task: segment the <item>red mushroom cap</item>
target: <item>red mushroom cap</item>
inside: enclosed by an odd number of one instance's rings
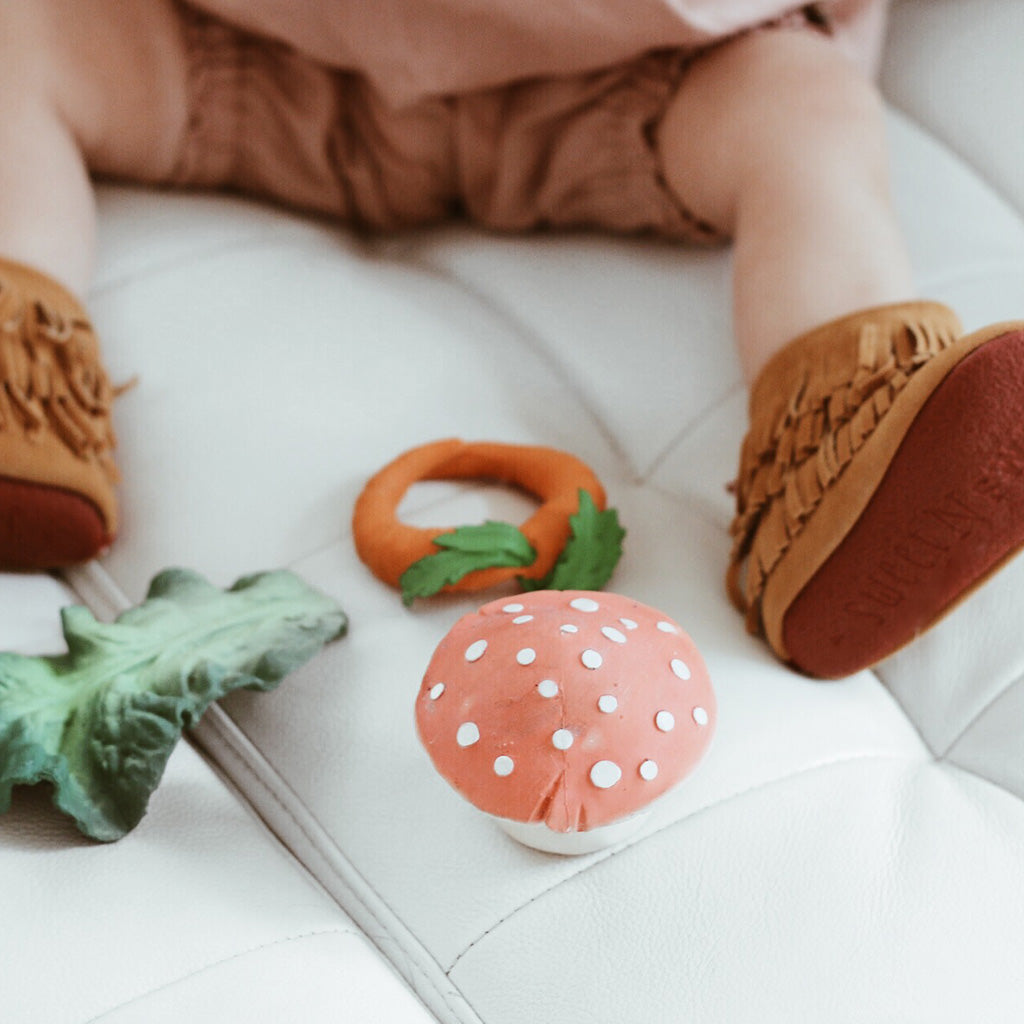
[[[703,755],[713,731],[717,706],[704,661],[692,640],[676,622],[657,610],[623,596],[603,592],[539,591],[494,601],[459,620],[438,646],[426,671],[417,701],[417,725],[421,739],[439,773],[470,802],[492,815],[520,822],[541,822],[559,833],[585,832],[632,815],[683,778]]]

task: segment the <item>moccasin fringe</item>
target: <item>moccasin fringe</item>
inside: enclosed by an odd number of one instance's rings
[[[751,399],[751,427],[743,446],[739,478],[736,485],[737,511],[731,529],[733,544],[726,582],[731,600],[745,616],[749,632],[762,633],[761,598],[769,577],[826,493],[870,436],[914,373],[935,355],[955,342],[961,331],[956,315],[939,304],[916,303],[903,307],[888,307],[836,321],[796,340],[769,363],[756,384]]]
[[[0,431],[20,429],[31,441],[49,429],[75,457],[99,464],[112,482],[118,477],[111,454],[115,444],[110,415],[115,393],[101,365],[91,325],[84,317],[64,316],[45,301],[23,299],[11,284],[0,278]]]

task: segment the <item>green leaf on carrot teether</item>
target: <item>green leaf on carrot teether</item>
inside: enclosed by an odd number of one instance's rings
[[[67,653],[39,658],[0,652],[0,814],[9,808],[12,786],[48,781],[54,785],[54,804],[74,819],[81,832],[106,842],[122,837],[140,821],[183,729],[195,724],[212,701],[239,687],[269,691],[290,671],[307,661],[328,641],[344,635],[348,621],[338,605],[290,572],[271,572],[242,578],[226,593],[191,571],[176,569],[163,572],[153,579],[145,602],[125,612],[113,623],[99,623],[87,609],[78,605],[61,611]]]
[[[438,593],[446,586],[456,583],[470,572],[491,568],[528,566],[536,560],[536,553],[527,539],[516,526],[505,522],[489,521],[481,524],[460,527],[453,531],[434,537],[434,543],[443,550],[414,562],[403,574],[400,579],[404,605],[410,606],[417,597],[428,597]]]
[[[619,523],[617,512],[613,509],[598,510],[589,492],[580,488],[578,513],[569,518],[571,536],[551,572],[540,581],[520,577],[519,584],[526,590],[598,590],[609,580],[622,554],[622,541],[626,532]]]

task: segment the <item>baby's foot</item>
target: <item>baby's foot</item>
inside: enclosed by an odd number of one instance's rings
[[[1024,419],[1024,323],[999,324],[963,337],[954,314],[936,304],[916,303],[872,310],[831,323],[793,342],[767,365],[751,394],[751,429],[742,454],[730,589],[736,602],[746,610],[750,631],[763,633],[779,656],[812,676],[837,677],[874,664],[919,635],[981,583],[1024,544]]]
[[[59,284],[31,268],[0,260],[0,569],[30,570],[55,568],[86,561],[110,545],[118,526],[114,486],[118,476],[111,455],[115,442],[110,416],[113,392],[99,359],[99,349],[92,327],[79,302]]]

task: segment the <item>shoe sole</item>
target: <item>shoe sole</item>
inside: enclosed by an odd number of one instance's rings
[[[1004,326],[957,362],[928,396],[900,440],[883,476],[850,528],[787,606],[781,621],[781,641],[789,660],[805,674],[834,679],[876,664],[918,636],[957,605],[1024,545],[1024,325]]]
[[[111,543],[102,515],[92,502],[78,494],[55,487],[0,477],[0,569],[24,571],[48,570],[82,563],[96,556]]]

